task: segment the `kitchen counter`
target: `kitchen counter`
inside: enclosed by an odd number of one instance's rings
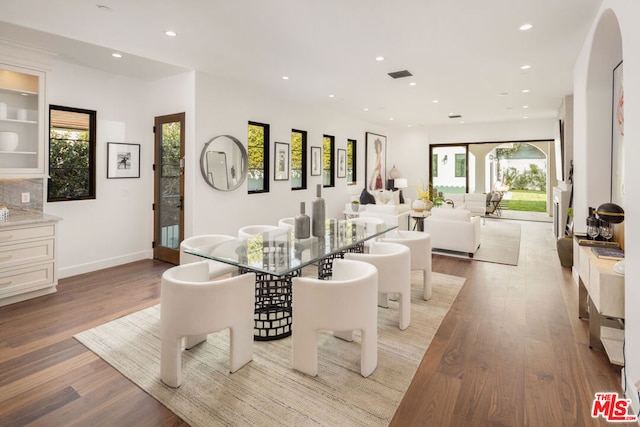
[[[40,212],[14,210],[10,210],[7,220],[0,220],[0,229],[4,227],[17,226],[60,221],[62,218]]]

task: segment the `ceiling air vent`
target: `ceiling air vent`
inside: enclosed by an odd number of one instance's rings
[[[412,73],[407,70],[401,70],[403,71],[399,71],[388,73],[388,75],[394,79],[395,79],[413,76],[412,75]]]
[[[453,119],[461,118],[462,116],[459,114],[450,114],[449,113],[448,118]]]

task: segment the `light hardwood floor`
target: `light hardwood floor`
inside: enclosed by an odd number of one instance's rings
[[[587,324],[577,318],[577,289],[572,281],[569,269],[560,268],[550,223],[522,222],[522,241],[519,266],[515,267],[434,255],[433,271],[467,277],[467,281],[432,342],[391,424],[395,426],[562,426],[608,425],[602,420],[592,420],[589,415],[595,391],[620,391],[619,368],[610,365],[603,353],[589,349]],[[158,303],[160,276],[169,265],[155,261],[142,261],[62,280],[56,294],[0,308],[0,426],[38,425],[181,426],[185,423],[72,338],[73,334]]]

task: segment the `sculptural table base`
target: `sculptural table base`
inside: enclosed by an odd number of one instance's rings
[[[240,268],[238,273],[242,274],[252,272],[256,273],[256,285],[255,290],[256,296],[254,316],[254,340],[259,341],[263,341],[279,339],[287,337],[291,335],[292,314],[292,278],[301,276],[301,270],[297,270],[282,276],[278,276],[266,273],[257,273],[248,269]]]

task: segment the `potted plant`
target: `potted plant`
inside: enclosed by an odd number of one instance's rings
[[[351,203],[351,205],[353,212],[358,212],[359,208],[359,201],[355,200],[354,199]]]

